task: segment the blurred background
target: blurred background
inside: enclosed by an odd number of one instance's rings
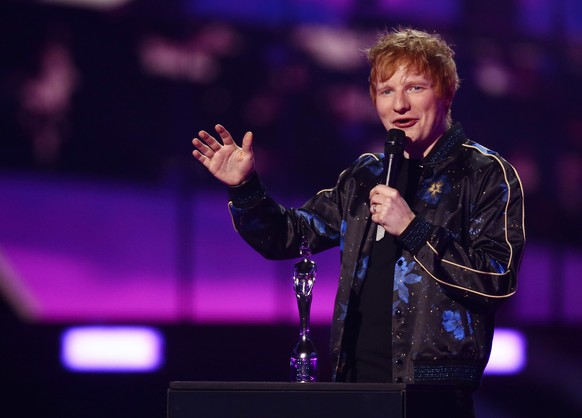
[[[257,167],[270,192],[285,205],[298,205],[322,188],[332,187],[339,173],[363,152],[382,150],[385,133],[368,98],[368,67],[362,50],[372,44],[381,30],[401,25],[439,32],[454,46],[462,85],[453,105],[453,119],[461,121],[469,137],[502,153],[519,170],[526,194],[528,240],[517,294],[498,314],[498,334],[512,337],[494,348],[500,367],[490,367],[476,398],[478,417],[578,417],[582,412],[582,364],[577,343],[582,335],[582,221],[582,3],[578,0],[239,0],[73,0],[5,1],[0,2],[0,359],[2,417],[165,417],[167,387],[174,380],[287,381],[289,354],[298,336],[297,312],[291,284],[294,260],[268,262],[247,248],[230,225],[225,191],[191,156],[191,137],[222,122],[239,140],[247,129],[254,131]],[[312,309],[312,334],[321,356],[321,380],[329,380],[328,331],[338,270],[338,252],[331,251],[313,256],[319,267]]]

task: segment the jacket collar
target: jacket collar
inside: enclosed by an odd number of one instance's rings
[[[455,154],[457,149],[467,140],[462,127],[458,121],[442,135],[433,148],[425,158],[423,158],[421,163],[425,165],[437,163],[450,157]]]

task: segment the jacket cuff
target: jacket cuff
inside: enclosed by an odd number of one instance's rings
[[[403,246],[407,250],[415,255],[422,245],[428,241],[435,227],[428,221],[418,216],[417,215],[397,239]]]
[[[236,186],[229,186],[228,189],[229,200],[233,206],[239,209],[247,209],[256,206],[266,194],[265,189],[256,172],[254,172],[248,180],[241,184]]]

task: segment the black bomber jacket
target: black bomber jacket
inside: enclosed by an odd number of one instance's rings
[[[412,208],[416,217],[398,239],[404,248],[395,266],[392,318],[393,382],[454,384],[473,389],[477,388],[491,351],[496,307],[516,292],[517,276],[525,241],[523,189],[515,169],[498,154],[466,138],[461,125],[457,123],[444,134],[421,162],[422,174]],[[268,259],[298,258],[302,240],[306,239],[313,254],[339,245],[341,261],[340,275],[331,330],[331,352],[335,366],[334,379],[341,380],[345,369],[345,356],[341,344],[350,291],[358,291],[365,277],[375,227],[370,219],[369,192],[379,181],[384,161],[383,154],[364,154],[340,175],[334,188],[321,191],[299,208],[286,208],[276,203],[266,192],[256,174],[243,185],[230,188],[230,208],[235,228],[250,245]]]

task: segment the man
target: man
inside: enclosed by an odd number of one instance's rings
[[[341,174],[334,188],[321,191],[298,209],[281,207],[268,195],[254,170],[251,132],[246,133],[239,148],[223,125],[215,125],[222,142],[203,131],[193,141],[193,155],[217,178],[229,186],[231,213],[237,230],[248,243],[268,259],[297,258],[302,240],[306,239],[313,253],[339,245],[341,253],[341,269],[331,334],[331,349],[335,364],[334,380],[353,382],[447,383],[458,388],[458,404],[451,416],[473,416],[472,393],[478,386],[491,350],[496,306],[516,292],[517,274],[525,241],[523,195],[521,184],[513,167],[495,152],[467,139],[460,124],[451,123],[451,104],[459,84],[453,52],[440,36],[411,29],[400,29],[383,34],[367,53],[371,67],[369,92],[385,130],[396,128],[405,132],[404,158],[399,170],[395,188],[380,183],[386,156],[379,154],[364,154]],[[384,237],[375,238],[378,227],[385,231]]]

